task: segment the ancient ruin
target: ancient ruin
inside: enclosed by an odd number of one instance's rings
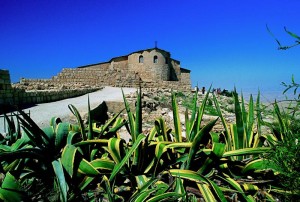
[[[67,95],[71,97],[96,90],[104,86],[125,87],[159,88],[162,89],[171,89],[183,91],[191,91],[190,70],[180,67],[180,61],[171,58],[170,52],[157,48],[152,48],[134,52],[124,56],[115,57],[106,62],[77,67],[78,68],[64,68],[58,75],[48,79],[21,79],[20,82],[11,86],[9,72],[5,70],[1,70],[1,83],[0,104],[29,104],[53,101],[61,99],[65,99]]]
[[[137,87],[139,86],[149,88],[159,88],[174,89],[186,91],[191,89],[190,70],[180,67],[180,61],[171,58],[171,54],[164,50],[157,48],[148,49],[134,52],[124,56],[115,57],[107,62],[92,64],[75,68],[65,68],[56,76],[48,80],[41,80],[23,79],[19,82],[28,85],[44,82],[55,85],[59,84],[72,85],[104,86],[127,87]]]

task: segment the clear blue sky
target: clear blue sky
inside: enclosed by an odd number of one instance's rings
[[[300,0],[242,0],[189,0],[185,1],[179,0],[91,0],[87,1],[73,0],[54,1],[48,0],[0,0],[0,68],[10,70],[12,82],[17,82],[21,77],[28,78],[50,78],[66,67],[73,67],[107,61],[113,57],[128,54],[135,51],[154,47],[154,41],[158,41],[158,47],[171,52],[173,58],[181,61],[181,66],[191,70],[193,86],[198,82],[200,86],[207,86],[212,83],[216,87],[232,89],[234,85],[244,90],[261,88],[272,89],[280,87],[281,81],[289,81],[293,73],[296,80],[300,81],[300,46],[284,51],[277,50],[277,45],[266,29],[266,23],[283,45],[291,45],[295,40],[284,32],[284,26],[300,36]]]

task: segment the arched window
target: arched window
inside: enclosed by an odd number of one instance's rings
[[[141,54],[139,57],[139,63],[143,63],[144,61],[143,56]]]
[[[158,57],[155,55],[153,59],[153,63],[158,63]]]
[[[165,64],[168,64],[168,58],[166,56],[165,60]]]

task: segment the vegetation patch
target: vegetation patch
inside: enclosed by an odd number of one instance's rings
[[[90,114],[90,108],[88,100],[88,124],[84,126],[84,121],[75,106],[69,104],[69,108],[77,120],[77,124],[64,123],[57,117],[50,118],[50,127],[40,129],[26,114],[21,111],[16,124],[6,116],[9,134],[0,136],[0,199],[5,201],[162,201],[274,201],[287,196],[291,198],[299,198],[299,160],[292,153],[299,154],[297,130],[291,130],[292,125],[275,102],[273,117],[278,121],[277,125],[264,121],[259,94],[255,102],[251,96],[248,104],[234,92],[231,99],[234,107],[235,123],[229,123],[225,118],[218,99],[216,95],[208,93],[201,97],[200,105],[198,101],[199,97],[197,92],[186,101],[187,110],[185,116],[184,128],[181,124],[177,99],[184,103],[188,97],[172,93],[170,106],[173,114],[173,121],[172,126],[167,125],[164,119],[160,117],[152,121],[152,129],[143,133],[142,92],[138,89],[135,110],[131,110],[130,105],[123,95],[125,108],[127,114],[126,119],[119,116],[121,112],[116,114],[103,123],[95,122]],[[204,114],[208,112],[216,114],[215,119],[211,120],[206,124],[202,124]],[[127,143],[120,135],[119,131],[125,128],[131,139]],[[214,132],[213,127],[220,121],[224,129],[220,132]],[[271,128],[272,133],[263,133],[262,126]],[[158,98],[162,101],[167,98]]]

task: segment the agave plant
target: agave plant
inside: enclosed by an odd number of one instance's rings
[[[93,123],[90,114],[90,105],[88,99],[88,125],[84,125],[82,118],[75,106],[69,105],[70,110],[77,117],[78,125],[61,122],[59,118],[52,117],[49,128],[40,129],[25,113],[18,117],[23,133],[11,136],[0,144],[1,172],[3,179],[0,190],[0,199],[17,201],[31,199],[39,200],[38,195],[51,191],[52,195],[44,196],[50,200],[73,201],[79,200],[134,201],[196,201],[200,198],[209,201],[247,200],[245,201],[266,200],[274,201],[273,193],[282,192],[281,188],[276,187],[276,182],[269,175],[274,176],[278,171],[273,164],[268,164],[263,154],[271,150],[271,147],[264,145],[267,140],[270,146],[275,145],[279,138],[284,139],[288,126],[284,119],[280,121],[280,131],[273,134],[262,134],[261,127],[263,123],[260,106],[259,95],[255,105],[251,96],[247,109],[243,96],[240,102],[236,91],[233,96],[235,107],[236,122],[228,124],[222,114],[217,98],[213,95],[214,104],[219,116],[205,125],[203,121],[203,117],[210,90],[205,96],[200,106],[197,106],[197,91],[194,96],[192,112],[186,111],[185,116],[185,133],[183,132],[179,117],[179,110],[176,99],[176,93],[172,92],[173,126],[168,126],[162,117],[153,120],[153,126],[149,133],[144,134],[142,128],[142,104],[141,88],[137,92],[136,108],[132,112],[123,92],[123,97],[128,120],[119,117],[121,111],[103,124]],[[118,132],[121,127],[126,127],[128,133],[131,137],[127,143]],[[224,131],[220,133],[212,132],[213,127],[219,119],[224,127]],[[47,190],[42,189],[39,193],[36,189],[43,184]],[[15,134],[17,130],[11,130],[11,134]],[[276,114],[281,117],[275,106]],[[271,187],[271,191],[266,191],[267,187]]]

